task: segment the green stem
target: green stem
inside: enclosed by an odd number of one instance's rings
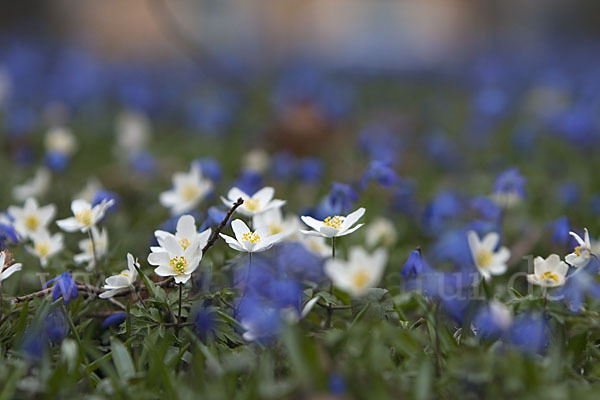
[[[330,303],[327,310],[327,318],[325,326],[326,329],[330,329],[331,323],[334,307],[333,309],[333,304]],[[332,236],[332,259],[335,259],[335,250],[336,238]],[[333,296],[333,281],[331,281],[329,290],[331,295]]]
[[[181,283],[177,286],[179,286],[179,293],[178,310],[178,314],[176,331],[176,335],[178,336],[181,323],[182,307],[182,298],[183,284]]]
[[[92,228],[88,229],[88,235],[91,243],[92,251],[94,262],[95,267],[97,268],[98,266],[98,260],[96,250],[96,246],[94,238],[93,239]]]

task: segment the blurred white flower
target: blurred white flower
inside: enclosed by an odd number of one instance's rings
[[[584,238],[582,239],[577,233],[573,232],[569,232],[575,239],[578,242],[579,246],[575,247],[574,252],[566,256],[565,259],[566,262],[574,267],[584,267],[589,261],[592,255],[592,246],[587,228],[584,228]]]
[[[14,220],[13,225],[19,234],[24,237],[31,237],[35,234],[45,231],[56,214],[56,207],[53,203],[42,207],[39,207],[37,200],[31,197],[26,199],[23,207],[12,206],[8,207],[8,212]]]
[[[173,175],[173,189],[160,193],[159,202],[165,207],[170,209],[172,215],[177,215],[194,209],[206,196],[213,189],[213,183],[209,180],[204,178],[198,165],[193,163],[188,173],[178,172]]]
[[[135,153],[145,148],[150,138],[150,131],[151,127],[149,119],[143,114],[139,112],[131,110],[124,110],[118,117],[116,124],[116,152],[119,156],[123,155],[127,156]]]
[[[79,230],[84,233],[89,231],[94,226],[103,218],[107,209],[115,202],[112,200],[104,200],[99,204],[92,207],[90,203],[81,199],[77,199],[72,202],[71,207],[74,217],[71,217],[56,221],[56,224],[65,231],[72,232]]]
[[[298,217],[294,215],[290,215],[284,218],[281,208],[273,208],[262,213],[253,216],[252,224],[253,228],[257,229],[260,227],[267,227],[271,236],[279,233],[283,233],[284,238],[292,238],[292,236],[297,236],[296,233],[299,232],[300,224]]]
[[[0,283],[9,277],[16,272],[22,270],[22,263],[16,263],[9,266],[6,265],[7,261],[7,257],[6,252],[2,251],[4,252],[0,252]]]
[[[159,252],[164,252],[166,251],[163,245],[166,237],[172,237],[179,243],[184,250],[194,242],[198,242],[202,250],[207,243],[211,234],[211,230],[210,228],[200,233],[197,232],[194,216],[188,215],[182,215],[178,221],[175,235],[166,231],[158,230],[154,233],[160,246],[154,246],[150,248],[152,253]]]
[[[227,195],[227,198],[222,197],[221,199],[226,206],[231,207],[240,197],[244,202],[236,211],[246,216],[251,217],[256,215],[273,209],[282,207],[285,203],[285,200],[273,199],[275,190],[271,187],[264,187],[251,196],[236,187],[230,189]]]
[[[94,257],[94,250],[91,238],[87,238],[80,241],[78,245],[81,253],[74,255],[74,262],[78,265],[85,263],[87,263],[86,270],[90,271],[94,269],[96,265],[96,261]],[[95,253],[98,260],[102,259],[107,254],[108,248],[108,234],[104,227],[100,232],[97,227],[93,226],[91,229],[91,233],[95,247]]]
[[[98,179],[94,177],[88,179],[85,187],[72,198],[75,199],[81,199],[86,201],[90,203],[93,201],[95,196],[97,192],[103,189],[102,185]]]
[[[383,249],[378,249],[372,254],[367,253],[361,246],[354,246],[349,251],[349,258],[347,262],[340,259],[329,259],[326,263],[324,269],[326,274],[332,281],[335,286],[348,293],[353,296],[359,296],[363,295],[371,288],[375,287],[381,279],[387,262],[387,251]]]
[[[242,169],[250,170],[261,173],[265,172],[268,168],[270,164],[270,158],[269,154],[265,151],[261,149],[254,149],[247,153],[244,157],[242,161]]]
[[[76,151],[77,147],[77,141],[75,135],[71,131],[71,130],[65,127],[53,127],[46,133],[45,140],[45,146],[47,151],[52,152],[60,153],[66,155],[71,155]]]
[[[369,248],[373,248],[378,245],[382,245],[386,247],[390,247],[396,243],[397,239],[397,232],[392,222],[385,218],[379,217],[367,225],[365,233],[366,237],[366,244]]]
[[[164,251],[151,253],[148,257],[149,264],[156,266],[155,273],[160,276],[173,276],[176,284],[184,284],[190,279],[191,275],[197,268],[202,258],[201,238],[198,238],[184,249],[174,236],[172,236],[157,237]]]
[[[242,252],[252,253],[265,251],[269,249],[275,244],[283,239],[284,235],[282,232],[271,236],[268,226],[259,227],[256,231],[252,232],[246,224],[241,219],[236,219],[230,224],[235,235],[235,238],[229,236],[221,233],[220,235],[232,249]]]
[[[510,251],[507,247],[502,247],[496,251],[495,250],[499,242],[500,238],[499,234],[495,232],[490,232],[481,240],[475,231],[469,231],[467,237],[473,260],[476,267],[481,274],[486,280],[490,279],[492,275],[499,275],[504,274],[507,269],[507,262],[510,257]]]
[[[24,201],[30,197],[41,197],[46,193],[49,187],[51,178],[51,174],[47,168],[43,167],[37,170],[33,178],[20,185],[14,187],[12,191],[13,198],[18,201]]]
[[[60,233],[55,233],[52,237],[47,230],[43,230],[32,235],[31,235],[33,246],[26,245],[25,248],[29,253],[39,258],[42,267],[46,268],[48,259],[63,250],[63,235]]]
[[[321,257],[330,257],[332,253],[332,247],[327,244],[326,238],[322,236],[300,235],[298,238],[299,242],[309,251],[314,254]]]
[[[321,236],[329,238],[345,236],[355,231],[365,224],[359,224],[353,227],[353,225],[365,214],[365,208],[360,208],[346,216],[331,216],[322,221],[319,221],[309,216],[302,216],[301,218],[304,223],[314,230],[300,230],[303,234],[315,236]]]
[[[536,257],[534,260],[534,273],[527,275],[527,279],[530,283],[544,287],[555,287],[564,285],[569,266],[561,260],[559,256],[555,254],[552,254],[545,259],[541,257]]]
[[[101,298],[111,298],[121,290],[126,288],[130,288],[137,279],[138,275],[136,267],[139,268],[139,264],[129,252],[127,256],[128,269],[122,271],[117,275],[106,278],[103,288],[105,291],[98,296]]]

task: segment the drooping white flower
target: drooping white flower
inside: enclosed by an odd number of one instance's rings
[[[33,246],[26,245],[25,248],[29,253],[34,255],[39,258],[42,267],[46,267],[48,259],[63,250],[63,235],[60,233],[55,233],[52,237],[47,230],[43,230],[32,235],[31,238],[33,242]]]
[[[366,228],[365,236],[366,240],[366,244],[369,248],[373,248],[379,244],[388,247],[392,246],[397,241],[397,232],[392,222],[386,218],[380,217],[369,223],[369,224]]]
[[[365,224],[359,224],[353,227],[353,225],[365,214],[365,208],[360,208],[346,216],[331,216],[322,221],[319,221],[309,216],[302,216],[301,218],[304,223],[314,230],[300,230],[304,234],[315,236],[321,236],[329,238],[345,236],[355,231]]]
[[[271,187],[264,187],[251,196],[236,187],[230,189],[227,195],[227,198],[222,197],[221,199],[226,206],[231,207],[240,197],[244,202],[236,211],[246,216],[251,217],[256,215],[273,209],[282,207],[285,203],[285,200],[273,199],[275,190]]]
[[[90,271],[94,269],[96,265],[96,261],[94,257],[94,246],[96,258],[101,259],[108,253],[108,233],[104,227],[100,232],[97,227],[93,226],[91,229],[91,233],[93,240],[93,245],[91,239],[87,238],[80,241],[78,245],[81,253],[74,255],[74,262],[78,265],[85,263],[87,263],[86,270]]]
[[[139,112],[131,110],[124,110],[118,117],[116,124],[116,153],[120,156],[133,154],[145,148],[150,138],[150,121],[145,115]]]
[[[166,251],[162,244],[166,237],[173,237],[181,246],[184,250],[194,242],[198,242],[201,249],[207,244],[211,234],[211,230],[210,228],[200,233],[197,232],[194,216],[188,215],[182,215],[178,221],[175,235],[169,232],[159,230],[155,231],[155,236],[160,246],[154,246],[150,248],[152,252],[162,252]]]
[[[200,239],[198,238],[184,249],[174,236],[157,237],[164,251],[156,252],[151,253],[148,257],[148,262],[152,265],[157,266],[155,273],[160,276],[173,276],[176,283],[184,284],[190,279],[191,275],[197,268],[202,258],[202,247],[200,247]]]
[[[173,188],[160,194],[159,201],[165,207],[170,209],[172,215],[177,215],[194,209],[206,196],[213,189],[213,183],[209,180],[203,177],[199,166],[195,162],[188,173],[178,172],[173,175]]]
[[[290,215],[284,218],[281,208],[273,208],[262,213],[253,216],[252,224],[253,228],[257,229],[260,227],[267,227],[271,236],[279,233],[283,233],[284,238],[291,238],[299,232],[300,222],[297,216],[293,215]]]
[[[37,170],[33,178],[20,185],[14,187],[12,191],[13,198],[17,201],[23,202],[28,198],[33,197],[35,198],[43,196],[47,191],[50,185],[51,174],[47,168],[43,167]]]
[[[375,287],[381,279],[387,262],[387,251],[384,249],[378,249],[372,254],[367,253],[361,246],[354,246],[349,251],[349,259],[346,261],[339,259],[329,259],[326,263],[324,269],[326,274],[332,281],[335,286],[348,293],[353,296],[359,296],[363,295],[371,288]]]
[[[499,242],[500,238],[499,234],[495,232],[490,232],[481,240],[475,231],[468,231],[468,241],[474,263],[477,269],[486,280],[490,279],[492,275],[500,275],[506,272],[507,268],[507,262],[510,257],[510,251],[507,247],[502,247],[496,251],[495,250]]]
[[[31,197],[26,199],[23,207],[10,206],[8,209],[9,214],[13,217],[14,221],[13,225],[19,234],[24,237],[32,237],[32,235],[45,231],[56,214],[56,207],[53,203],[42,207],[39,207],[37,200]]]
[[[589,261],[592,255],[592,246],[587,228],[584,228],[584,238],[582,239],[577,233],[573,232],[568,233],[575,238],[579,245],[575,248],[573,253],[569,254],[564,258],[566,262],[574,267],[584,267]]]
[[[75,135],[71,131],[71,130],[65,127],[52,127],[46,134],[45,138],[45,142],[46,150],[50,152],[54,152],[59,153],[66,155],[71,155],[76,151],[77,147],[77,141]]]
[[[256,231],[252,232],[246,224],[241,219],[232,220],[231,226],[235,235],[235,238],[229,236],[221,233],[220,235],[232,249],[242,252],[254,253],[266,251],[278,242],[282,240],[284,236],[282,232],[271,236],[268,227],[259,227]]]
[[[112,297],[123,289],[130,288],[137,279],[138,275],[136,267],[140,268],[138,261],[128,252],[127,257],[128,269],[123,270],[117,275],[106,278],[103,288],[105,291],[98,296],[101,298],[108,298]]]
[[[9,277],[16,272],[22,270],[22,263],[16,263],[9,266],[6,265],[7,259],[6,252],[2,251],[4,252],[0,252],[0,283]]]
[[[555,254],[552,254],[545,259],[539,256],[534,259],[534,273],[527,275],[527,279],[530,283],[544,287],[555,287],[564,285],[569,266],[561,260],[559,256]]]
[[[107,210],[114,202],[114,200],[104,200],[99,204],[93,206],[88,202],[81,199],[77,199],[72,202],[71,207],[74,217],[71,217],[56,221],[56,224],[65,231],[72,232],[79,230],[82,232],[87,232],[103,218]]]

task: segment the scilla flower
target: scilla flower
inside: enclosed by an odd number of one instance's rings
[[[79,230],[82,232],[87,232],[103,218],[108,208],[113,204],[113,200],[105,200],[98,204],[92,207],[91,204],[84,200],[79,199],[73,201],[71,205],[71,209],[75,217],[72,217],[56,221],[56,224],[65,231],[72,232]]]
[[[21,185],[14,187],[12,193],[14,199],[18,201],[24,201],[30,197],[38,197],[44,195],[47,191],[50,185],[51,173],[47,168],[39,168],[33,178]]]
[[[104,292],[99,295],[100,298],[108,298],[112,297],[122,289],[130,288],[136,280],[138,275],[136,267],[139,268],[139,264],[129,252],[127,255],[128,269],[122,271],[117,275],[111,276],[105,279],[106,284],[103,286]]]
[[[313,236],[334,237],[340,237],[352,233],[364,225],[365,224],[359,224],[353,227],[353,226],[365,213],[365,208],[360,208],[346,216],[340,216],[338,215],[326,217],[323,221],[319,221],[309,216],[302,216],[301,218],[303,222],[314,230],[301,230],[302,233]]]
[[[363,295],[371,288],[378,284],[383,274],[387,261],[387,252],[383,249],[378,249],[373,254],[369,254],[361,247],[357,246],[350,249],[348,262],[338,259],[331,259],[326,262],[324,269],[328,277],[332,280],[333,284],[342,290],[347,292],[353,296],[359,296]]]
[[[254,195],[250,196],[239,188],[235,187],[228,191],[227,198],[222,198],[223,203],[229,207],[232,207],[235,202],[241,197],[245,202],[236,210],[246,216],[252,217],[256,215],[273,209],[282,207],[285,203],[285,200],[273,199],[275,190],[271,187],[265,187],[256,192]]]
[[[8,211],[14,220],[13,225],[19,234],[24,237],[32,237],[36,234],[45,231],[50,222],[54,217],[56,212],[56,208],[54,204],[46,205],[48,206],[39,207],[38,203],[35,199],[30,197],[25,202],[23,207],[9,206]]]
[[[566,262],[574,267],[582,267],[586,265],[589,261],[592,255],[592,247],[588,230],[585,227],[584,232],[584,238],[582,239],[577,233],[573,232],[568,233],[575,238],[579,245],[575,248],[573,253],[569,254],[564,258]]]
[[[108,235],[106,229],[99,231],[97,227],[93,226],[90,231],[93,241],[89,238],[81,240],[78,245],[81,252],[73,256],[74,262],[78,265],[85,263],[87,263],[86,270],[91,271],[95,266],[94,249],[95,251],[96,258],[101,259],[105,256],[108,250]]]
[[[33,246],[25,246],[25,248],[29,253],[34,255],[40,259],[41,266],[45,268],[47,265],[48,259],[63,250],[63,235],[60,233],[56,233],[51,236],[49,232],[45,230],[32,235]]]
[[[67,304],[78,296],[78,291],[76,283],[74,282],[70,273],[69,272],[65,272],[57,277],[48,281],[44,286],[45,289],[49,284],[54,283],[52,294],[52,300],[55,301],[62,297],[63,299],[63,304]]]
[[[527,279],[530,283],[544,287],[555,287],[564,285],[569,266],[564,262],[560,258],[557,254],[552,254],[544,260],[541,256],[534,259],[534,273],[527,275]]]
[[[155,236],[159,244],[159,246],[150,247],[152,252],[164,252],[165,251],[163,244],[166,237],[172,237],[179,243],[184,250],[194,242],[198,242],[201,249],[206,245],[211,234],[211,229],[209,228],[200,233],[197,232],[194,217],[190,215],[182,215],[177,222],[176,235],[162,230],[155,231]]]
[[[476,267],[485,279],[490,279],[492,275],[501,275],[507,270],[507,262],[510,257],[510,252],[508,248],[502,247],[496,251],[495,250],[498,244],[500,238],[497,232],[488,233],[481,241],[476,232],[470,230],[467,237],[473,260]]]
[[[198,164],[193,163],[189,172],[187,173],[178,172],[174,174],[172,179],[173,183],[173,189],[160,193],[159,202],[165,207],[170,208],[172,215],[177,215],[194,209],[209,193],[213,188],[213,183],[204,177]]]
[[[265,251],[269,249],[278,242],[283,239],[285,233],[280,233],[273,235],[270,234],[269,228],[265,226],[259,227],[256,231],[252,232],[246,224],[241,219],[237,219],[231,222],[231,225],[236,238],[223,234],[220,235],[232,249],[242,252],[252,253]]]
[[[160,276],[173,276],[176,284],[184,284],[190,279],[191,275],[197,268],[202,258],[202,249],[199,238],[184,248],[172,234],[171,236],[157,237],[164,251],[151,253],[148,257],[148,262],[152,265],[157,266],[155,273]]]
[[[3,251],[4,252],[0,252],[0,285],[6,279],[16,272],[21,270],[22,266],[22,263],[16,263],[8,266],[8,258],[7,253]]]

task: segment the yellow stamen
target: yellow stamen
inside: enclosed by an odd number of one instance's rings
[[[258,199],[254,198],[248,198],[250,199],[246,199],[243,204],[244,204],[245,208],[250,211],[258,211],[260,208],[260,202]]]
[[[182,197],[185,201],[191,201],[197,198],[199,194],[198,187],[192,184],[187,184],[182,188],[180,192]]]
[[[29,231],[36,231],[39,225],[39,220],[36,215],[31,215],[25,218],[25,225]]]
[[[485,249],[481,249],[477,254],[476,259],[477,265],[481,267],[486,267],[490,265],[493,260],[493,253],[490,251]]]
[[[170,267],[179,275],[184,275],[188,267],[188,263],[186,259],[182,256],[178,256],[180,257],[175,257],[171,259],[170,260]]]
[[[191,244],[190,241],[186,238],[182,238],[184,239],[180,239],[178,242],[185,251]]]
[[[92,210],[89,208],[83,210],[76,213],[75,216],[76,220],[81,224],[85,226],[90,226],[92,223],[92,215],[93,217]]]
[[[581,248],[581,246],[577,246],[576,248],[575,246],[574,252],[577,256],[581,256],[580,252]]]
[[[43,243],[36,243],[35,245],[35,249],[38,254],[41,257],[39,258],[44,258],[48,256],[49,252],[49,243],[45,242],[41,242]]]
[[[362,289],[366,287],[368,283],[369,279],[369,275],[366,271],[362,270],[355,273],[352,278],[352,281],[355,287],[359,289]]]
[[[549,279],[553,280],[557,283],[559,282],[559,278],[557,274],[557,273],[551,271],[547,271],[540,276],[540,279]]]
[[[341,229],[341,227],[343,220],[341,216],[337,216],[329,217],[328,217],[323,221],[326,226],[331,227],[335,229]]]
[[[243,234],[243,240],[245,240],[249,242],[254,244],[259,242],[261,239],[259,235],[255,232],[250,232]]]
[[[125,276],[125,277],[129,278],[130,276],[128,272],[124,272],[120,273],[121,276]]]

